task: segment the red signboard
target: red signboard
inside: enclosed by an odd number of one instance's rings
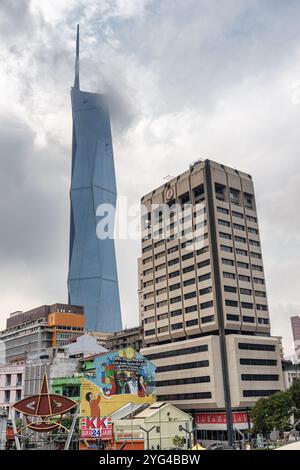
[[[226,414],[224,413],[198,413],[196,414],[195,415],[195,420],[196,424],[226,424]],[[236,424],[247,423],[248,421],[247,413],[245,412],[234,412],[232,413],[233,423]]]
[[[103,440],[111,440],[113,437],[112,426],[112,422],[111,417],[106,418],[92,417],[81,418],[81,436],[84,438],[100,438]]]

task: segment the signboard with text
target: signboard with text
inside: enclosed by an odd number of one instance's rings
[[[106,418],[94,417],[85,417],[81,419],[81,436],[84,438],[100,438],[103,440],[109,440],[113,438],[113,434],[112,423],[111,417]]]
[[[197,413],[195,416],[195,420],[196,424],[226,424],[226,414],[224,413]],[[248,421],[247,413],[245,412],[234,412],[232,413],[233,423],[236,424],[243,423],[247,423]]]

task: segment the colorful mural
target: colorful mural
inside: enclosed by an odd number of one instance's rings
[[[153,403],[155,400],[155,366],[149,361],[138,353],[133,348],[129,347],[117,352],[110,352],[104,355],[99,356],[94,358],[94,369],[86,372],[84,377],[81,378],[81,416],[100,417],[110,416],[115,411],[125,404],[130,402],[135,404],[144,403]]]

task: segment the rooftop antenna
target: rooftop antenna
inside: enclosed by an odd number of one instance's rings
[[[75,73],[74,88],[80,89],[79,74],[79,24],[77,24],[77,28],[76,45],[76,52],[75,69]]]

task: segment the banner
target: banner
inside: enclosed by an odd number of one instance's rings
[[[100,438],[103,440],[111,440],[113,437],[112,421],[110,417],[106,418],[92,417],[85,417],[81,419],[81,436],[84,438]]]

